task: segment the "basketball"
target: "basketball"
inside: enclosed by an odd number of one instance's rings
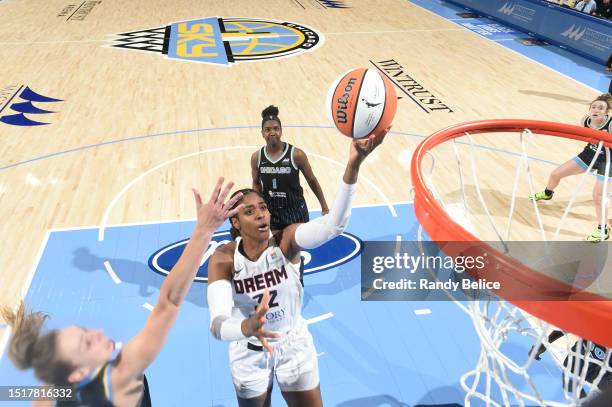
[[[357,68],[344,73],[336,79],[328,92],[326,106],[328,114],[336,127],[342,134],[352,138],[361,138],[385,129],[390,125],[396,113],[397,107],[397,97],[393,84],[382,74],[377,69]]]

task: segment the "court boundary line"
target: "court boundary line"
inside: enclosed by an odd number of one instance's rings
[[[20,300],[24,300],[30,288],[33,279],[40,262],[45,249],[47,246],[49,238],[52,230],[48,229],[45,231],[45,235],[40,245],[32,267],[31,267],[25,282],[21,289],[20,296],[21,296]],[[0,360],[3,358],[12,330],[10,326],[7,327],[3,334],[0,338]]]
[[[88,226],[69,228],[50,228],[45,231],[45,235],[39,247],[36,258],[25,282],[21,290],[21,299],[25,300],[25,298],[31,286],[32,281],[34,277],[48,243],[48,241],[52,233],[57,232],[75,231],[89,229],[98,229],[99,225]],[[153,221],[141,223],[130,223],[109,225],[108,228],[126,227],[164,223],[183,222],[195,221],[197,219],[193,218],[188,220],[179,220]],[[0,361],[3,358],[12,330],[7,324],[6,328],[0,337]],[[352,206],[352,208],[373,208],[382,206],[395,205],[412,205],[413,201],[397,201],[388,203],[365,204]],[[144,303],[142,307],[149,309],[147,305],[154,307],[151,303]],[[324,314],[326,320],[330,318],[334,315],[328,316]]]
[[[404,0],[409,3],[435,16],[458,26],[464,29],[464,31],[468,32],[478,37],[486,40],[486,41],[494,43],[504,49],[512,52],[521,57],[539,65],[562,76],[601,94],[601,91],[563,73],[556,70],[549,66],[544,64],[508,47],[493,40],[485,37],[472,31],[458,23],[454,20],[448,19],[432,11],[427,9],[420,5],[409,0]],[[507,27],[506,25],[485,16],[483,17]],[[438,5],[449,8],[448,6],[442,2],[438,2]],[[515,30],[526,35],[528,34],[526,32]],[[561,49],[560,47],[553,45],[557,48]]]
[[[129,137],[76,147],[71,148],[35,157],[0,167],[1,171],[58,156],[71,153],[120,143],[166,136],[176,136],[186,134],[202,132],[204,133],[209,132],[245,129],[259,129],[259,125],[238,125],[234,126],[229,126],[214,128],[204,128],[170,131],[145,135]],[[475,144],[475,148],[498,152],[504,154],[520,157],[520,154],[514,152],[493,147]],[[296,128],[333,129],[334,127],[330,125],[284,125],[285,128]],[[417,133],[402,131],[392,131],[388,134],[395,135],[406,136],[420,138],[426,138],[428,136]],[[536,157],[529,156],[528,159],[538,162],[542,162],[551,165],[557,166],[560,164]],[[472,145],[470,143],[458,142],[458,144]]]
[[[259,146],[229,146],[203,150],[176,157],[161,163],[141,173],[126,184],[111,200],[105,210],[98,228],[98,242],[104,241],[105,230],[107,221],[116,204],[131,187],[150,174],[165,166],[184,159],[212,152],[217,152],[233,150],[247,149],[251,150],[259,148]],[[370,187],[383,198],[386,202],[392,217],[397,217],[397,213],[392,205],[389,204],[389,200],[386,195],[382,191],[369,177],[362,175],[362,179],[369,184]],[[333,163],[341,167],[345,167],[345,164],[331,158],[318,154],[308,152],[312,155]]]
[[[446,29],[424,29],[402,30],[387,30],[371,31],[349,32],[335,32],[325,33],[325,35],[349,35],[372,34],[381,34],[400,33],[423,32],[427,32],[450,31],[459,31],[459,28],[450,28]]]
[[[193,222],[194,222],[198,219],[194,217],[193,218],[177,219],[168,219],[136,222],[118,223],[105,225],[107,229],[115,228],[139,226],[143,226],[159,224]],[[94,229],[99,228],[99,225],[85,225],[87,226],[56,228],[50,228],[49,232],[61,232]],[[385,206],[389,205],[386,203],[374,203],[370,204],[365,204],[353,205],[351,209],[367,208]],[[414,201],[410,200],[408,201],[393,201],[388,203],[394,206],[399,205],[412,205]],[[314,212],[320,212],[320,208],[309,209],[309,213]]]

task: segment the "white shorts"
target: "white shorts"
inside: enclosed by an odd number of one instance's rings
[[[249,349],[247,341],[238,341],[230,343],[229,348],[230,367],[232,378],[238,397],[245,399],[251,399],[267,392],[272,385],[274,375],[282,392],[306,391],[316,388],[319,384],[318,360],[312,337],[308,329],[304,328],[289,334],[272,346],[274,352],[272,356],[266,351]]]

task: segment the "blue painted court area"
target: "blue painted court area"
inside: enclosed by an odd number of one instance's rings
[[[458,25],[514,51],[569,77],[574,79],[603,93],[607,92],[612,75],[605,72],[604,66],[599,64],[554,45],[525,45],[522,41],[526,39],[534,39],[534,37],[526,33],[504,25],[499,22],[481,15],[464,17],[461,15],[470,11],[442,0],[408,0],[408,1],[457,24]]]
[[[478,339],[468,317],[452,302],[360,302],[360,261],[358,256],[342,265],[306,275],[304,313],[307,319],[333,312],[332,317],[310,325],[319,356],[321,386],[325,406],[463,406],[464,393],[459,384],[460,376],[474,367],[480,351]],[[152,270],[147,261],[160,249],[189,237],[194,222],[174,222],[154,224],[109,227],[103,242],[97,240],[98,228],[51,232],[25,300],[33,309],[48,312],[52,317],[47,324],[51,328],[72,324],[101,329],[117,341],[126,341],[142,328],[150,312],[144,305],[155,304],[164,276]],[[147,371],[154,406],[236,406],[236,402],[228,364],[227,345],[212,338],[208,330],[209,323],[205,282],[195,282],[182,308],[175,326],[161,355]],[[395,240],[398,234],[404,240],[416,240],[418,226],[411,204],[394,205],[396,218],[387,206],[355,208],[347,232],[363,240]],[[548,397],[560,398],[560,375],[545,354],[534,372],[540,391]],[[5,354],[0,360],[0,384],[35,384],[32,374],[15,371]],[[506,347],[511,354],[525,355],[532,343],[525,338],[511,338]],[[275,388],[273,405],[285,405],[279,391]],[[115,282],[105,268],[104,262],[110,264],[120,282]],[[430,314],[416,315],[415,310],[431,310]]]

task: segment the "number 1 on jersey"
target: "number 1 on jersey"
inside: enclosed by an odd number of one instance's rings
[[[277,185],[276,178],[273,178],[272,181],[272,185],[273,189],[277,189]]]

